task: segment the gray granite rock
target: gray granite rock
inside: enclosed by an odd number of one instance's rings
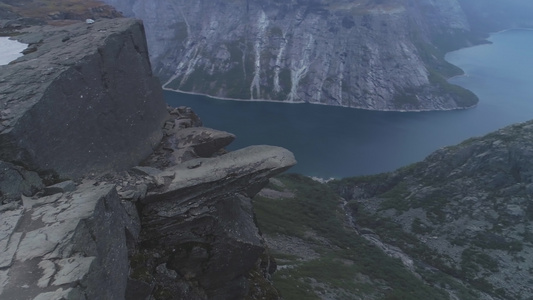
[[[227,132],[204,127],[193,127],[189,126],[183,127],[180,125],[181,119],[176,119],[165,127],[165,136],[153,155],[146,161],[150,164],[163,168],[182,163],[186,161],[201,157],[207,158],[217,154],[225,147],[235,140],[235,135]],[[156,159],[161,160],[163,157],[165,164],[157,163]]]
[[[21,162],[31,170],[51,170],[63,177],[75,178],[91,172],[124,170],[136,165],[150,154],[162,137],[161,129],[168,116],[159,81],[153,76],[148,56],[143,26],[139,21],[128,19],[98,20],[91,26],[83,23],[62,27],[32,27],[16,38],[23,42],[35,44],[37,50],[18,59],[14,63],[0,67],[0,104],[2,108],[2,126],[0,132],[0,159],[10,162]]]
[[[8,201],[18,200],[22,194],[29,196],[32,195],[44,186],[41,179],[37,173],[29,171],[20,166],[17,166],[11,163],[0,161],[0,204],[2,201]]]
[[[143,166],[136,166],[131,169],[132,173],[133,172],[140,175],[152,176],[156,176],[160,174],[163,171],[161,170],[156,168]]]
[[[0,289],[0,299],[93,299],[124,299],[129,267],[127,243],[127,235],[135,238],[140,231],[121,204],[113,185],[103,185],[83,184],[74,191],[26,201],[34,201],[33,206],[0,212]]]
[[[161,88],[151,72],[142,25],[137,21],[122,19],[60,27],[31,28],[16,38],[31,45],[25,55],[8,66],[0,66],[0,160],[0,186],[3,195],[9,195],[10,202],[2,201],[0,208],[0,299],[148,299],[160,291],[169,292],[177,299],[220,299],[241,298],[246,294],[248,283],[247,274],[255,267],[265,246],[254,221],[250,198],[272,177],[296,163],[292,153],[279,147],[257,146],[226,154],[221,149],[235,139],[233,134],[201,127],[201,120],[190,108],[181,107],[167,111],[162,100]],[[125,172],[147,157],[155,148],[164,151],[154,156],[155,167],[137,167]],[[76,181],[69,180],[45,187],[42,182],[57,182],[57,178],[70,178]],[[130,273],[152,277],[129,278]],[[139,262],[138,254],[148,260]],[[156,148],[164,134],[165,140]],[[140,240],[141,222],[144,228]]]

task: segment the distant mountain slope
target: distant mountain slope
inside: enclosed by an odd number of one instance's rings
[[[472,31],[482,33],[499,31],[504,29],[515,28],[522,28],[524,27],[533,28],[533,18],[531,17],[533,13],[533,2],[529,0],[509,0],[505,1],[493,0],[459,0],[464,12],[470,22]]]
[[[258,223],[279,266],[274,276],[274,283],[286,299],[458,299],[533,299],[533,121],[513,125],[482,137],[470,139],[458,145],[444,148],[435,152],[423,161],[390,173],[344,179],[323,184],[298,175],[283,175],[255,198],[254,202]]]
[[[378,237],[384,243],[399,247],[415,261],[418,272],[427,280],[442,286],[447,286],[449,281],[442,276],[448,275],[460,280],[473,290],[485,293],[496,299],[533,299],[533,202],[531,197],[533,189],[533,121],[510,126],[480,138],[470,139],[456,146],[447,147],[437,151],[421,162],[391,173],[371,177],[347,179],[331,184],[350,204],[360,233],[364,235],[370,233]]]
[[[114,8],[97,0],[86,0],[82,1],[74,0],[0,0],[0,32],[9,30],[9,28],[26,25],[46,24],[57,25],[63,25],[89,18],[95,19],[98,18],[113,18],[121,16]]]
[[[308,102],[380,110],[435,110],[471,107],[477,103],[477,99],[472,93],[447,83],[445,78],[461,72],[443,60],[443,45],[449,48],[465,45],[468,40],[469,25],[457,0],[350,1],[346,0],[321,1],[317,0],[296,1],[258,0],[209,0],[189,1],[105,0],[127,15],[143,19],[146,27],[153,66],[167,88],[238,99],[268,99],[291,102]]]

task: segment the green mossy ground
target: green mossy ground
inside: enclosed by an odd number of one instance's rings
[[[331,294],[337,299],[391,299],[448,299],[448,295],[441,289],[431,286],[416,277],[404,267],[400,261],[389,257],[346,225],[344,212],[341,206],[342,201],[332,188],[300,175],[289,174],[278,177],[283,184],[285,190],[293,192],[296,197],[290,198],[272,199],[258,196],[253,200],[259,226],[262,232],[270,236],[281,235],[297,237],[307,242],[320,257],[304,261],[296,256],[285,253],[273,253],[283,267],[275,273],[274,283],[285,299],[319,299],[321,294]],[[308,232],[314,232],[324,242],[320,242],[315,238],[309,236]],[[277,188],[271,184],[270,188]]]

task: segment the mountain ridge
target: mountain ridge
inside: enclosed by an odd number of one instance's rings
[[[277,177],[253,199],[259,226],[280,268],[274,275],[274,284],[280,291],[282,296],[292,299],[457,299],[466,300],[483,299],[504,300],[533,298],[533,290],[531,286],[533,242],[533,203],[531,199],[533,188],[533,143],[533,121],[511,125],[484,136],[469,139],[457,145],[445,147],[432,153],[424,160],[388,173],[348,178],[321,183],[296,174],[288,174]]]

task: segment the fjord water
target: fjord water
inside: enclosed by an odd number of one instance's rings
[[[434,112],[380,112],[319,105],[218,100],[203,96],[172,92],[165,92],[166,101],[173,106],[191,106],[202,119],[205,126],[234,133],[238,137],[228,149],[236,149],[255,144],[267,144],[285,147],[294,153],[299,164],[292,168],[292,172],[324,178],[373,174],[392,170],[423,159],[427,155],[441,147],[455,144],[474,136],[479,136],[510,124],[533,119],[533,30],[511,30],[491,35],[489,39],[492,43],[459,50],[448,54],[446,59],[464,70],[466,75],[453,78],[449,81],[473,91],[481,100],[476,109]]]

